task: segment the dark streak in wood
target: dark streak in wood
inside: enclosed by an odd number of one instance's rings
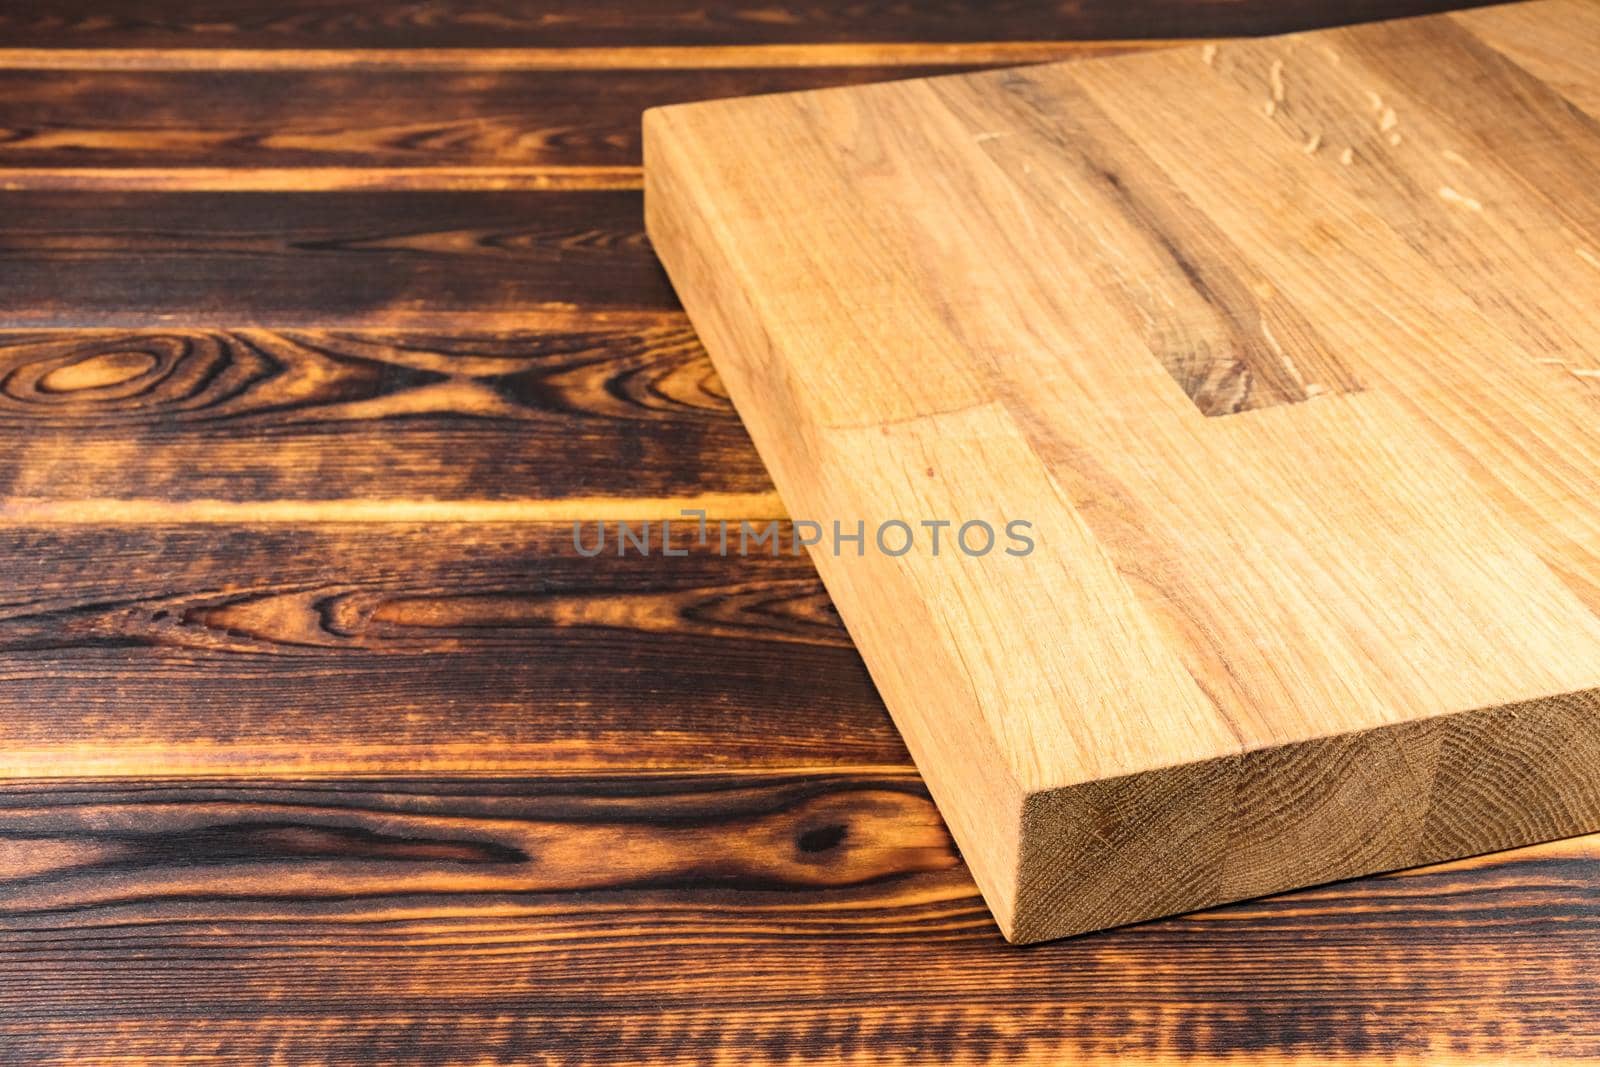
[[[674,526],[674,545],[689,555],[577,555],[570,524],[407,526],[38,528],[5,530],[0,540],[9,580],[0,608],[1,760],[64,772],[77,765],[103,773],[258,766],[326,768],[352,773],[421,766],[491,770],[585,767],[906,765],[904,751],[809,563],[803,556],[718,557],[715,546],[699,547],[692,521]]]
[[[643,235],[640,194],[629,191],[498,193],[124,193],[28,191],[0,193],[0,274],[5,280],[0,326],[142,326],[168,323],[271,326],[406,325],[417,315],[456,314],[461,329],[486,316],[499,323],[553,308],[675,311],[677,302]]]
[[[1114,239],[1130,254],[1106,258],[1096,246],[1105,235],[1083,237],[1083,261],[1099,275],[1101,287],[1121,305],[1131,328],[1138,330],[1153,354],[1202,414],[1212,417],[1309,400],[1319,395],[1360,391],[1361,384],[1310,320],[1274,295],[1265,280],[1235,266],[1244,258],[1240,249],[1166,180],[1137,177],[1161,171],[1088,95],[1047,69],[1036,75],[1026,69],[994,75],[1026,137],[1051,145],[1055,158],[1066,158],[1110,215],[1122,221]],[[1014,148],[1002,142],[988,148],[1041,212],[1067,230],[1070,226],[1056,192],[1021,155],[1007,159]],[[1150,279],[1163,274],[1188,291],[1177,303],[1154,297]],[[964,106],[953,86],[945,94],[951,107]]]

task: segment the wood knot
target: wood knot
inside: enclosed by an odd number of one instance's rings
[[[153,353],[137,350],[125,350],[101,353],[54,368],[39,379],[38,388],[41,392],[61,394],[110,388],[130,381],[150,372],[158,366],[159,360]]]
[[[847,827],[838,823],[804,831],[797,837],[797,846],[802,852],[815,853],[830,850],[841,844],[847,836]]]

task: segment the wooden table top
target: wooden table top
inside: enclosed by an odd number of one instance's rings
[[[746,4],[672,0],[321,2],[315,0],[0,0],[0,533],[7,582],[0,610],[0,1063],[157,1062],[675,1064],[1556,1062],[1600,1055],[1600,835],[1341,884],[1021,950],[1002,940],[807,560],[720,554],[677,526],[678,556],[575,553],[572,522],[676,517],[781,520],[783,509],[642,234],[638,113],[652,104],[1157,47],[1177,39],[1271,32],[1442,8],[1438,2],[1275,0]]]

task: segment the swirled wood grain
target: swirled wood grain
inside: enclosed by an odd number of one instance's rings
[[[681,316],[667,313],[632,324],[607,326],[604,314],[547,329],[440,333],[172,329],[0,332],[0,442],[8,442],[13,461],[0,468],[0,493],[26,499],[331,500],[367,498],[500,501],[770,493],[770,484],[695,336]]]

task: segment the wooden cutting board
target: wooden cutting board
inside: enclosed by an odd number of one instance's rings
[[[648,230],[794,518],[821,526],[813,557],[1005,934],[1016,942],[1056,937],[1338,878],[1486,851],[1600,828],[1600,4],[1555,1],[1087,62],[663,108],[645,116]]]

